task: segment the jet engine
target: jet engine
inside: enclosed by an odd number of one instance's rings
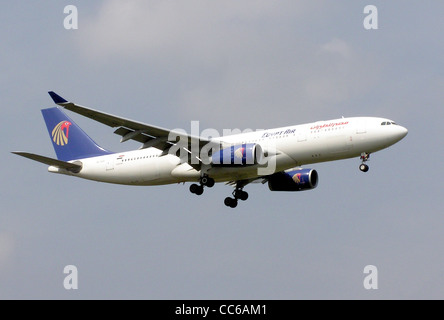
[[[236,166],[253,165],[261,163],[264,156],[264,153],[260,145],[256,144],[242,144],[238,145],[234,145],[227,148],[222,149],[217,152],[213,153],[211,159],[213,165],[228,166]]]
[[[271,191],[299,191],[308,190],[316,188],[318,181],[318,174],[316,170],[312,169],[291,169],[286,171],[275,173],[268,177],[268,186]]]

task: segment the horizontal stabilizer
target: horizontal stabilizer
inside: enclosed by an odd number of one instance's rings
[[[47,157],[35,154],[24,152],[13,152],[11,153],[16,154],[32,160],[46,164],[52,166],[68,170],[69,171],[77,173],[78,172],[82,169],[82,165],[80,164],[67,162]]]

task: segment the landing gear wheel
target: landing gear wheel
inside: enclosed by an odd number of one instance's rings
[[[369,166],[363,163],[363,164],[360,165],[359,168],[362,172],[367,172],[369,170]]]
[[[242,190],[235,190],[234,195],[235,198],[238,199],[243,200],[241,201],[246,201],[248,198],[248,193]]]
[[[215,180],[214,179],[209,177],[207,175],[203,176],[200,180],[201,184],[205,186],[210,188],[214,186],[215,182]]]
[[[192,184],[189,189],[190,189],[190,192],[194,194],[199,195],[203,194],[203,186],[198,185],[196,184]]]
[[[235,190],[232,192],[233,198],[229,197],[226,198],[224,202],[226,206],[228,206],[232,208],[234,208],[238,205],[238,201],[239,199],[243,201],[247,200],[248,198],[248,193],[242,190],[242,189],[244,185],[242,185],[238,183],[236,186]]]
[[[191,193],[195,194],[197,190],[199,187],[199,185],[195,184],[191,184],[193,185],[190,185],[189,189]]]
[[[197,195],[202,195],[204,190],[203,186],[198,186],[198,188],[196,192],[194,193]]]
[[[231,198],[232,197],[227,197],[226,199],[225,197],[224,204],[229,207],[234,208],[236,207],[238,203],[237,199]]]
[[[215,180],[212,178],[208,178],[206,184],[204,185],[210,188],[212,188],[215,184]]]

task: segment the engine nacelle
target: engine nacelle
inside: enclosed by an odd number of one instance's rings
[[[308,190],[316,188],[318,181],[318,174],[316,170],[312,169],[294,169],[296,170],[285,171],[276,173],[272,175],[268,178],[268,183],[270,191],[297,191]]]
[[[262,162],[264,155],[263,151],[260,145],[256,144],[241,144],[239,145],[234,145],[230,147],[220,150],[212,155],[211,159],[213,165],[228,166],[235,166],[254,165]]]

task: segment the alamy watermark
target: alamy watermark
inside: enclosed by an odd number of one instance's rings
[[[68,275],[64,278],[63,285],[66,290],[77,290],[78,288],[78,270],[76,266],[72,265],[68,265],[64,267],[63,273]]]
[[[363,13],[368,15],[364,18],[363,22],[363,25],[366,30],[377,30],[378,28],[378,10],[376,6],[374,5],[368,5],[364,7],[364,9]]]
[[[363,19],[363,25],[366,30],[378,30],[378,8],[374,5],[366,5],[364,8],[363,13],[368,15]],[[66,5],[63,12],[68,15],[64,19],[63,23],[65,30],[74,30],[78,29],[78,8],[74,5]]]
[[[64,11],[63,12],[68,15],[64,18],[63,24],[66,30],[70,30],[74,29],[74,30],[78,29],[78,10],[76,6],[72,5],[68,5],[64,7]]]
[[[368,265],[364,267],[363,273],[368,275],[364,278],[363,285],[366,290],[374,290],[378,289],[378,270],[376,266],[372,265]]]
[[[187,162],[193,165],[205,165],[203,166],[220,165],[253,165],[257,166],[258,174],[263,175],[274,174],[276,167],[276,144],[279,139],[295,135],[296,129],[288,128],[267,130],[259,129],[255,130],[249,129],[242,130],[238,129],[223,129],[222,136],[217,129],[209,128],[200,131],[199,126],[199,121],[191,121],[191,135],[189,135],[184,129],[175,129],[170,132],[166,141],[171,144],[168,154],[178,156],[182,162]],[[155,140],[146,142],[150,145],[157,142]],[[250,133],[255,133],[257,134],[247,135]],[[241,134],[243,135],[238,137],[235,136]]]

